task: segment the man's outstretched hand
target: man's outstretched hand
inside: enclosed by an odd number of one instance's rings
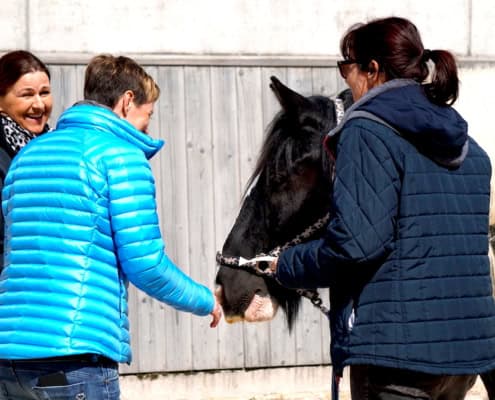
[[[221,307],[216,298],[216,295],[215,298],[215,304],[214,309],[210,314],[213,318],[212,322],[210,323],[210,327],[213,328],[214,328],[217,326],[221,319],[222,315],[222,311]]]

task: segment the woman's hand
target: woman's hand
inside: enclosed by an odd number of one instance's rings
[[[255,269],[261,274],[271,273],[269,274],[271,275],[275,275],[277,268],[278,258],[275,258],[271,256],[265,256],[261,257],[258,257],[258,261],[256,262]],[[269,262],[267,259],[268,257],[270,260]]]
[[[275,274],[277,270],[278,260],[278,258],[276,258],[269,263],[269,267],[270,271],[274,273]]]

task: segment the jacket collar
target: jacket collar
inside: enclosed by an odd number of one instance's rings
[[[346,111],[344,116],[338,125],[328,132],[327,137],[331,137],[337,135],[341,131],[345,124],[350,118],[350,114],[354,111],[373,98],[391,89],[398,88],[406,86],[415,85],[420,85],[416,81],[409,79],[393,79],[395,80],[388,81],[370,90],[356,102],[351,105]]]
[[[134,145],[143,151],[147,159],[151,159],[163,146],[165,142],[161,139],[154,139],[148,135],[138,130],[130,123],[113,112],[110,108],[92,101],[85,100],[77,103],[63,113],[57,123],[57,130],[69,125],[74,125],[74,121],[79,126],[86,126],[92,129],[108,132]]]

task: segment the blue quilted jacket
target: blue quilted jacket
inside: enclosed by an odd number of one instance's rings
[[[189,278],[166,256],[156,211],[154,179],[148,161],[162,146],[163,142],[149,137],[105,107],[82,103],[65,110],[58,123],[57,129],[30,142],[13,161],[6,178],[2,203],[6,226],[5,267],[0,278],[0,359],[40,358],[85,353],[102,354],[118,362],[131,362],[127,298],[128,281],[151,296],[178,309],[205,316],[213,310],[214,299],[210,290]]]
[[[285,286],[307,288],[330,287],[332,354],[333,363],[339,371],[346,364],[367,364],[420,371],[435,374],[475,374],[495,368],[495,304],[492,294],[488,253],[488,221],[491,167],[488,156],[467,133],[467,124],[453,108],[435,106],[427,100],[420,85],[408,80],[394,80],[370,91],[347,112],[343,122],[330,135],[327,142],[336,154],[336,172],[331,220],[323,238],[294,247],[282,253],[278,265],[278,278]]]

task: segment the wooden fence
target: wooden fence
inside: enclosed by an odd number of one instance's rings
[[[148,64],[145,69],[158,81],[162,95],[157,103],[150,128],[153,136],[165,139],[165,147],[152,161],[157,187],[157,205],[168,254],[187,273],[197,280],[213,288],[216,271],[215,254],[221,247],[239,210],[241,194],[255,163],[266,127],[280,108],[269,86],[269,76],[274,75],[301,94],[324,94],[332,97],[345,86],[334,66],[259,66],[157,65]],[[210,319],[178,312],[131,287],[129,300],[133,356],[133,363],[121,366],[121,373],[165,372],[329,364],[329,331],[327,318],[305,301],[294,331],[290,335],[281,311],[273,322],[250,324],[241,323],[229,325],[223,320],[217,329],[209,328]],[[82,98],[84,64],[73,65],[52,63],[50,67],[54,98],[53,127],[61,111]]]

